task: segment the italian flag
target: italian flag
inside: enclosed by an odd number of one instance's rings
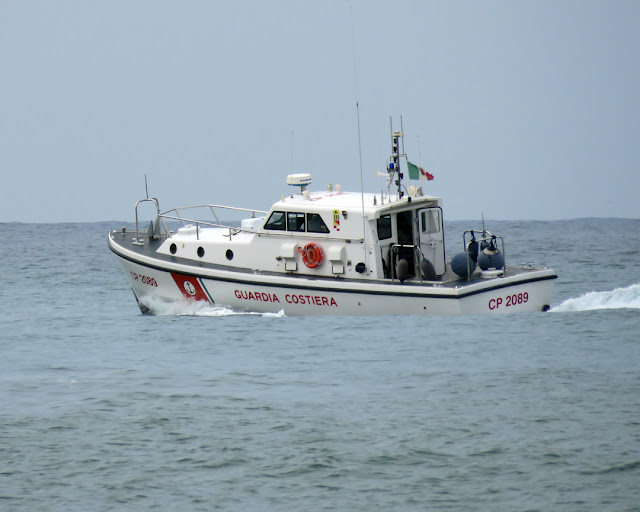
[[[407,161],[409,172],[410,179],[415,180],[434,180],[434,175],[433,175],[426,171],[421,167],[417,166],[411,162]]]

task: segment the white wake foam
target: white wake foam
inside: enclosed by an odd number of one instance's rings
[[[567,299],[559,305],[551,309],[552,312],[581,311],[604,309],[617,309],[621,308],[640,309],[640,283],[631,285],[625,288],[618,288],[611,291],[589,292],[580,297]]]
[[[283,309],[277,313],[265,313],[255,312],[237,311],[218,305],[214,305],[201,301],[173,301],[169,302],[161,299],[150,297],[146,297],[139,300],[155,315],[160,316],[196,316],[219,317],[239,315],[253,315],[261,316],[265,318],[280,318],[285,317]]]

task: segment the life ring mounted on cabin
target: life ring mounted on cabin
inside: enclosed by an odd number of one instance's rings
[[[321,249],[317,244],[313,243],[309,243],[303,247],[305,248],[299,249],[302,254],[302,260],[305,265],[309,268],[316,268],[322,261],[323,257],[323,253]]]

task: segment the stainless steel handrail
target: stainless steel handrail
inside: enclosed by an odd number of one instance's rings
[[[156,213],[157,211],[156,220],[156,227],[158,222],[160,222],[160,215],[161,217],[158,200],[155,198],[146,198],[140,200],[136,202],[135,208],[136,228],[136,236],[134,240],[133,239],[133,244],[138,245],[144,245],[144,241],[141,238],[139,234],[139,228],[138,207],[140,203],[147,202],[152,202],[156,207]]]
[[[171,212],[175,212],[179,215],[178,210],[186,210],[200,208],[209,208],[217,220],[217,216],[214,212],[213,208],[236,211],[245,212],[251,212],[254,218],[256,213],[267,215],[268,212],[255,209],[251,209],[235,207],[221,205],[207,204],[203,204],[199,205],[195,205],[173,208],[164,212],[160,213],[161,216],[167,215]]]
[[[195,225],[196,229],[196,238],[199,239],[200,226],[222,228],[229,229],[229,235],[224,236],[232,236],[240,232],[255,233],[255,230],[244,229],[238,226],[230,226],[221,223],[218,216],[214,211],[215,208],[239,212],[250,212],[252,218],[256,218],[256,214],[266,215],[270,212],[256,209],[251,209],[219,205],[205,204],[173,208],[159,214],[161,219],[173,220],[181,222],[184,228],[187,223]],[[188,218],[183,215],[181,211],[200,208],[209,209],[217,222],[213,222]],[[270,232],[266,233],[260,233],[260,236],[285,237],[290,237],[290,232]],[[363,239],[354,237],[332,237],[332,240],[340,240],[363,243]],[[325,233],[318,233],[302,232],[298,235],[306,235],[309,239],[320,238],[324,238]],[[174,211],[177,215],[169,215]]]
[[[216,227],[229,229],[229,236],[242,232],[246,232],[250,231],[238,227],[234,227],[222,224],[215,209],[227,210],[239,212],[250,212],[252,218],[256,218],[256,214],[262,214],[266,215],[268,212],[255,209],[251,209],[227,206],[223,205],[205,204],[172,208],[163,212],[158,212],[158,219],[179,221],[184,228],[188,222],[196,225],[196,239],[199,239],[200,226]],[[183,215],[182,211],[186,210],[203,209],[208,209],[213,216],[216,222],[192,219]],[[168,236],[170,234],[163,221],[162,224]],[[176,215],[170,215],[173,211]]]

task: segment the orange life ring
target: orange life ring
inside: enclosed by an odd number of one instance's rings
[[[323,258],[323,254],[321,248],[317,244],[313,243],[309,243],[301,250],[303,263],[309,268],[316,268],[321,262]]]

